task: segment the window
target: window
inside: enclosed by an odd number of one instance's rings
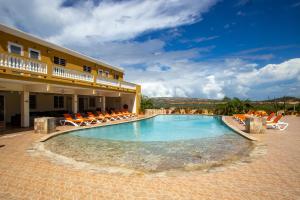
[[[40,55],[40,51],[29,48],[29,56],[30,58],[40,60],[41,59]]]
[[[9,53],[17,54],[23,56],[23,47],[20,45],[13,43],[9,42],[8,45],[8,49]]]
[[[29,103],[30,109],[36,109],[36,95],[30,95],[29,98]]]
[[[114,75],[114,79],[119,80],[119,75],[115,74]]]
[[[90,73],[91,73],[91,67],[87,66],[83,66],[83,71]]]
[[[64,108],[64,97],[62,96],[54,96],[54,108]]]
[[[101,76],[103,76],[103,70],[101,69],[98,70],[98,75]]]
[[[105,77],[109,77],[109,71],[105,71]]]
[[[89,107],[96,107],[96,101],[95,97],[90,97],[89,100]]]
[[[53,63],[54,61],[54,65],[55,64],[63,66],[66,66],[66,60],[58,57],[54,56]]]

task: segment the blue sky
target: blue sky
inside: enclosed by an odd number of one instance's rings
[[[207,0],[167,0],[145,1],[136,0],[120,1],[107,0],[89,1],[74,0],[30,1],[14,0],[8,1],[0,0],[0,22],[17,28],[58,44],[65,46],[115,65],[120,66],[125,69],[126,79],[142,85],[143,93],[149,96],[176,96],[210,98],[221,98],[225,96],[256,99],[264,99],[270,97],[277,97],[285,95],[300,96],[300,0],[233,0],[229,1]]]

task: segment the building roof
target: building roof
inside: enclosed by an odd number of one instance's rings
[[[82,59],[87,60],[94,63],[98,64],[111,69],[124,73],[124,70],[118,67],[113,66],[97,59],[93,58],[88,56],[72,50],[58,45],[44,40],[36,36],[26,33],[22,31],[8,26],[0,23],[0,31],[2,31],[19,37],[25,39],[39,44],[68,54],[73,56],[78,57]]]

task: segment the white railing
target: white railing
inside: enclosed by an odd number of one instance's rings
[[[116,87],[120,87],[120,82],[117,80],[107,78],[100,76],[99,75],[96,79],[96,83],[99,84],[107,85]]]
[[[93,82],[94,80],[94,76],[89,73],[83,72],[78,71],[64,68],[65,67],[53,66],[53,76],[56,76],[65,78],[78,80],[82,81]]]
[[[107,77],[98,76],[96,79],[96,83],[99,84],[111,86],[124,88],[129,89],[135,90],[136,89],[136,85],[135,84],[123,81],[119,81],[114,79],[105,78]]]
[[[136,89],[136,85],[135,84],[123,81],[121,81],[121,86],[122,88],[131,89],[135,90]]]
[[[34,72],[38,73],[47,74],[47,64],[37,61],[20,57],[12,55],[1,53],[0,54],[0,66],[7,67],[13,69],[23,70],[25,71]]]

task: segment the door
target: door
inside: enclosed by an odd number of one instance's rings
[[[72,111],[72,97],[68,96],[67,97],[67,101],[66,108],[67,106],[67,110],[70,114]]]
[[[81,113],[85,112],[84,111],[84,98],[83,97],[79,97],[78,100],[78,111]]]
[[[5,127],[5,107],[4,103],[5,105],[5,100],[3,95],[0,95],[0,129],[6,128]]]

